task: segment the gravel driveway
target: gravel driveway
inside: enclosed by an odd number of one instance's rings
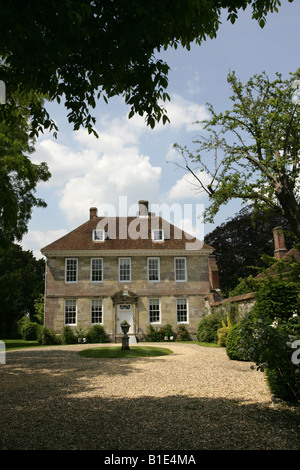
[[[298,408],[290,408],[273,404],[262,373],[251,369],[249,363],[229,360],[224,349],[203,347],[193,344],[167,343],[163,345],[175,351],[173,355],[149,358],[119,359],[90,359],[79,356],[77,351],[99,345],[82,345],[27,349],[7,352],[5,365],[0,365],[0,388],[1,420],[0,449],[16,449],[141,450],[187,450],[290,449],[299,450],[300,414]]]

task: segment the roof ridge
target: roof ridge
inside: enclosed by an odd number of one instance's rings
[[[42,248],[41,251],[52,250],[69,250],[94,249],[98,250],[105,249],[122,249],[126,250],[133,249],[154,249],[154,243],[156,248],[165,249],[178,249],[182,250],[186,249],[185,245],[188,241],[192,243],[198,241],[203,244],[201,249],[209,249],[213,250],[214,248],[199,239],[195,236],[180,228],[172,222],[168,221],[159,215],[152,214],[147,217],[135,216],[94,216],[66,234]],[[128,230],[129,224],[134,220],[138,220],[150,222],[152,218],[158,220],[159,227],[153,227],[153,229],[159,228],[163,228],[167,225],[170,231],[167,238],[162,243],[153,241],[149,232],[151,225],[147,228],[149,237],[144,238],[140,236],[135,239],[130,236]],[[96,228],[99,221],[107,219],[107,222],[115,220],[117,225],[123,219],[127,220],[127,238],[121,238],[116,226],[116,238],[109,238],[102,243],[98,243],[92,240],[92,236],[88,234],[84,228],[90,226],[91,231]],[[175,232],[181,235],[175,237]]]

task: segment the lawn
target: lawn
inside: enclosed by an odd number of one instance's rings
[[[191,340],[192,341],[183,341],[180,343],[184,343],[186,344],[188,343],[192,344],[196,344],[200,346],[207,347],[217,348],[219,347],[217,343],[200,342]]]
[[[78,353],[81,356],[88,358],[120,358],[143,357],[150,357],[168,355],[174,353],[170,349],[158,347],[140,346],[131,346],[129,350],[122,350],[121,345],[118,346],[94,348],[83,350]]]
[[[28,341],[21,339],[5,339],[3,340],[6,346],[6,350],[18,349],[23,348],[33,347],[40,346],[38,343],[38,341]]]
[[[42,346],[37,342],[39,341],[28,341],[21,339],[4,339],[1,341],[4,341],[6,346],[6,350],[9,350],[33,347]],[[198,346],[211,347],[218,347],[218,345],[214,343],[200,343],[197,341],[185,341],[181,342],[186,344],[190,343],[200,345]]]

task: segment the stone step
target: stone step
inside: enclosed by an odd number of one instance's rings
[[[129,337],[129,344],[137,344],[136,336],[134,335],[128,335]]]

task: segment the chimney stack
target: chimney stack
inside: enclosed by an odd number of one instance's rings
[[[219,277],[219,271],[216,260],[216,256],[211,254],[210,254],[208,259],[209,269],[209,276],[210,280],[211,288],[215,290],[220,290]]]
[[[287,250],[285,244],[283,229],[281,226],[278,226],[273,229],[273,234],[275,250],[274,251],[274,256],[276,259],[280,259],[286,254]]]
[[[91,207],[90,210],[90,219],[95,218],[93,217],[97,217],[97,208],[95,207]]]
[[[148,201],[140,200],[138,204],[139,204],[139,216],[146,217],[148,217]]]

